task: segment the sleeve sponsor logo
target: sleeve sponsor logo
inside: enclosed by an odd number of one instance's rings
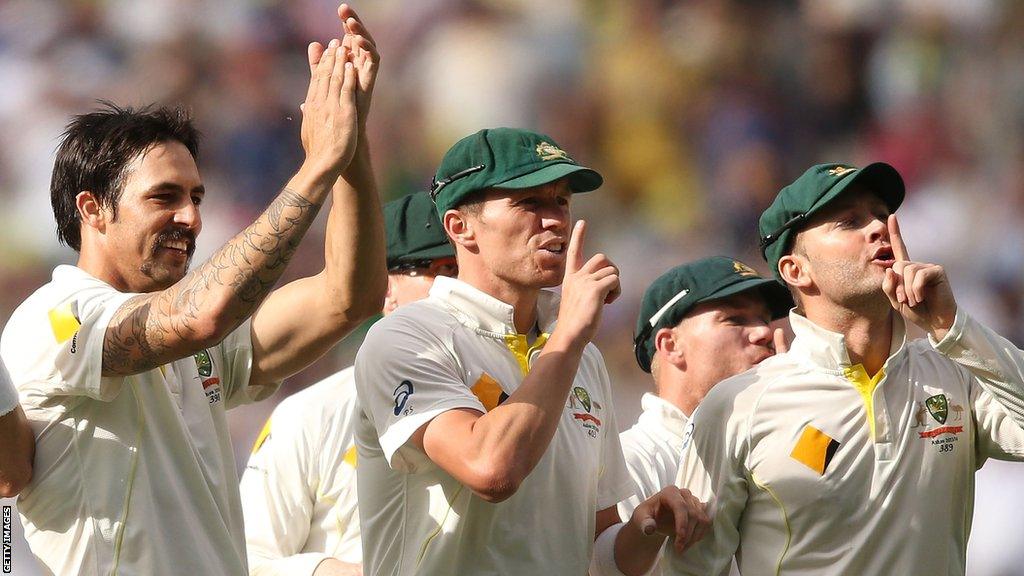
[[[81,325],[78,305],[78,301],[71,301],[53,309],[49,310],[48,315],[52,331],[58,344],[62,344],[76,335]],[[72,353],[75,352],[77,342],[74,341]]]
[[[194,355],[197,372],[202,381],[202,385],[205,393],[210,404],[221,401],[222,397],[219,377],[213,375],[214,369],[214,363],[209,351],[204,349]]]
[[[590,437],[597,438],[602,423],[601,419],[593,414],[594,409],[603,409],[600,404],[592,399],[588,391],[584,388],[580,386],[575,386],[569,395],[568,400],[568,407],[573,410],[585,410],[585,412],[574,412],[572,415],[575,420],[578,421],[587,432]]]
[[[496,407],[506,400],[508,396],[503,390],[498,382],[487,373],[483,373],[470,390],[480,401],[488,412]]]
[[[820,475],[824,474],[838,449],[840,443],[825,433],[810,425],[805,425],[800,437],[789,456],[803,464]]]
[[[395,416],[412,414],[412,406],[406,407],[407,402],[410,396],[414,394],[414,387],[410,380],[405,380],[395,388],[393,393],[394,399],[394,407],[393,412]]]

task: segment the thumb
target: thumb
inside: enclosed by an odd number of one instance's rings
[[[784,330],[780,328],[776,328],[773,332],[773,342],[776,354],[788,352],[788,343],[786,339]]]

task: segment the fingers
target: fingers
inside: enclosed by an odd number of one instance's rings
[[[890,302],[890,304],[894,309],[899,310],[901,306],[901,302],[898,290],[899,276],[891,269],[886,269],[882,285],[883,290]]]
[[[330,90],[331,77],[336,61],[337,53],[337,49],[340,42],[336,39],[332,39],[329,43],[320,60],[315,74],[317,84],[315,96],[318,100],[323,100],[327,98]]]
[[[583,247],[586,231],[586,221],[581,219],[574,225],[567,248],[566,275],[580,270],[583,264]]]
[[[340,97],[344,82],[346,81],[347,67],[351,66],[349,59],[349,52],[346,47],[342,46],[335,49],[335,59],[332,73],[329,85],[329,93],[328,97],[333,101]]]
[[[372,43],[373,40],[368,31],[355,11],[348,4],[341,4],[338,9],[338,15],[344,26],[346,33],[362,35],[369,38]]]
[[[909,261],[910,259],[905,242],[902,238],[898,222],[895,214],[891,214],[888,218],[887,223],[889,238],[893,250],[895,261]]]
[[[355,90],[357,82],[357,76],[355,68],[351,61],[346,60],[344,64],[344,81],[341,92],[341,96],[354,104],[355,100]]]
[[[646,517],[641,522],[641,529],[642,533],[646,536],[650,536],[654,534],[657,528],[657,524],[656,520],[652,517]]]
[[[310,83],[307,91],[306,102],[308,102],[316,97],[318,86],[318,79],[317,72],[320,61],[324,52],[324,47],[318,42],[311,42],[307,48],[307,54],[310,67]]]
[[[785,331],[781,328],[776,328],[773,332],[773,345],[776,354],[780,354],[788,352],[788,343],[786,340]]]

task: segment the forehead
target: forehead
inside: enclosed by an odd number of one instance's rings
[[[190,190],[203,185],[194,159],[186,147],[181,142],[171,141],[155,144],[137,155],[126,167],[125,189],[139,187],[145,188],[162,183],[174,184]]]
[[[769,310],[764,298],[760,291],[756,289],[750,289],[739,293],[716,299],[699,303],[690,310],[684,318],[693,317],[706,314],[745,312],[768,315]]]

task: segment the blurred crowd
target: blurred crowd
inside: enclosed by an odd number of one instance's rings
[[[734,255],[766,273],[757,245],[756,218],[778,190],[813,163],[886,161],[898,167],[907,182],[907,200],[898,214],[913,258],[945,264],[962,307],[1024,347],[1024,98],[1024,4],[1008,0],[375,0],[352,3],[374,32],[383,60],[369,130],[381,190],[388,200],[427,186],[443,151],[461,136],[489,126],[524,126],[549,134],[578,160],[603,172],[605,187],[574,200],[574,214],[591,222],[587,250],[606,252],[622,269],[624,297],[607,309],[598,342],[620,393],[620,423],[632,422],[649,382],[633,361],[631,343],[640,296],[648,283],[673,264],[712,254]],[[261,211],[301,161],[299,104],[307,88],[306,42],[337,37],[336,0],[2,0],[0,11],[0,319],[4,321],[23,298],[47,280],[54,265],[73,262],[76,254],[56,242],[48,192],[54,149],[70,115],[90,110],[100,98],[123,104],[170,103],[190,107],[204,136],[200,167],[208,190],[197,260],[202,260]],[[331,355],[285,385],[285,395],[350,363],[360,338],[354,334]],[[236,450],[240,464],[272,403],[235,413]],[[997,466],[978,486],[993,494],[1024,478],[1024,470]],[[1003,544],[1024,540],[1019,522],[1008,532],[979,517],[972,546],[992,546],[980,533],[998,532]],[[292,263],[291,277],[319,271],[323,257],[312,242]],[[972,574],[1012,574],[987,552],[970,556]]]

